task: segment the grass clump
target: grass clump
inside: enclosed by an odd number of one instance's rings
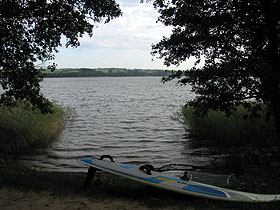
[[[231,111],[231,115],[227,115],[225,112],[219,111],[209,110],[206,115],[197,114],[197,110],[192,106],[187,106],[183,107],[176,117],[184,126],[191,140],[193,146],[205,146],[209,148],[214,148],[213,153],[223,155],[220,159],[212,161],[210,165],[214,172],[223,171],[227,171],[227,173],[234,173],[238,179],[239,185],[234,187],[239,190],[261,193],[279,193],[280,183],[279,176],[280,178],[280,147],[274,125],[274,121],[268,117],[267,109],[265,105],[251,103],[252,107],[257,106],[262,107],[255,112],[251,112],[245,107],[241,105],[237,106]]]
[[[275,140],[277,137],[274,127],[273,120],[268,118],[267,115],[266,107],[263,105],[261,110],[254,114],[250,113],[244,106],[240,105],[233,110],[231,116],[221,111],[209,110],[207,114],[203,116],[196,114],[196,109],[192,106],[183,107],[180,112],[176,114],[176,119],[183,123],[186,130],[194,141],[197,140],[212,145],[225,147],[240,146],[248,146],[261,147],[267,145]]]
[[[17,106],[9,107],[0,104],[0,154],[9,155],[16,155],[30,152],[36,146],[41,145],[45,145],[49,144],[52,140],[56,138],[63,125],[66,112],[63,108],[57,105],[52,105],[52,113],[46,114],[42,114],[39,109],[34,108],[31,104],[24,102],[18,102]]]

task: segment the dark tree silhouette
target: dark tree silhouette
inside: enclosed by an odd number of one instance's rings
[[[86,33],[92,36],[92,32],[95,24],[103,21],[108,22],[113,18],[120,16],[121,12],[118,4],[113,0],[23,0],[0,0],[0,82],[5,92],[1,97],[1,103],[9,103],[15,100],[28,100],[34,105],[40,108],[42,112],[49,112],[51,103],[40,93],[40,87],[39,83],[43,77],[42,70],[34,68],[36,63],[54,59],[54,53],[61,44],[61,39],[64,35],[67,40],[66,46],[77,47],[79,46],[78,38]],[[54,70],[55,64],[48,67]]]
[[[216,0],[203,0],[199,1],[191,0],[155,0],[154,5],[160,14],[159,21],[163,23],[167,26],[173,26],[173,31],[170,37],[165,37],[158,43],[153,46],[152,54],[164,59],[166,65],[179,64],[193,55],[196,59],[196,66],[189,70],[175,72],[165,80],[179,78],[182,84],[190,83],[193,89],[198,95],[196,99],[190,103],[201,110],[213,109],[229,112],[236,104],[247,103],[249,99],[264,102],[270,109],[275,122],[276,131],[280,132],[280,16],[280,0],[226,0],[222,1]],[[205,65],[201,69],[197,66],[201,59],[205,59]]]

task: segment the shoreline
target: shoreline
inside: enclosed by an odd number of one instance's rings
[[[86,209],[98,210],[109,209],[134,209],[138,210],[159,209],[167,210],[170,209],[178,209],[192,210],[197,209],[196,205],[189,202],[193,199],[190,197],[182,201],[182,195],[175,193],[170,192],[171,198],[169,198],[169,192],[164,190],[160,190],[117,176],[102,172],[97,173],[92,182],[90,187],[85,191],[83,188],[83,182],[86,175],[85,173],[57,172],[48,172],[44,171],[41,173],[48,173],[55,177],[68,179],[73,180],[73,189],[69,183],[69,180],[64,182],[61,186],[48,188],[48,186],[56,184],[51,181],[42,190],[40,186],[34,189],[32,186],[25,186],[20,184],[17,186],[0,186],[0,203],[1,209],[5,210],[20,209],[24,210],[35,209],[63,209],[67,210]],[[182,207],[187,203],[188,203],[186,207]],[[174,198],[178,195],[180,198]],[[198,198],[194,198],[196,201]]]
[[[20,165],[13,163],[1,164],[0,167],[0,203],[1,209],[6,210],[20,209],[24,210],[31,209],[38,210],[43,209],[63,209],[67,210],[82,209],[92,209],[96,210],[101,209],[134,209],[138,210],[155,209],[161,209],[165,210],[172,209],[198,210],[209,209],[231,210],[238,209],[279,209],[279,202],[275,202],[266,204],[254,203],[243,203],[218,201],[185,195],[149,186],[126,179],[118,176],[105,173],[97,173],[87,191],[83,190],[83,185],[85,177],[85,173],[55,172],[39,171]]]

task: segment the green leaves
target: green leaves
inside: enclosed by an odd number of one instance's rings
[[[155,0],[154,5],[158,10],[160,14],[159,21],[163,22],[165,25],[173,27],[173,32],[169,38],[164,37],[160,42],[152,46],[152,54],[164,59],[165,65],[178,64],[193,56],[197,59],[196,66],[192,68],[185,71],[175,72],[170,77],[163,79],[166,81],[175,78],[180,78],[179,83],[185,84],[190,83],[197,97],[191,104],[199,107],[203,110],[212,109],[224,111],[228,112],[234,105],[242,103],[246,104],[248,100],[260,100],[269,105],[272,111],[275,121],[276,130],[280,130],[280,75],[279,71],[280,49],[280,1],[272,1],[256,0],[250,1],[240,0],[212,1],[204,0],[200,1],[186,0]],[[205,66],[199,69],[197,65],[203,57],[205,60]]]
[[[6,92],[1,97],[1,101],[21,100],[26,99],[38,107],[45,113],[51,110],[46,108],[50,104],[40,93],[40,87],[39,83],[43,78],[42,71],[35,68],[35,63],[41,62],[43,63],[54,58],[53,52],[57,52],[57,47],[61,46],[61,37],[65,36],[67,40],[66,46],[79,47],[79,37],[86,33],[92,36],[92,31],[94,27],[93,23],[99,23],[103,21],[108,22],[112,19],[122,15],[119,6],[114,0],[77,0],[79,1],[65,0],[52,1],[42,0],[37,1],[29,0],[19,1],[1,0],[0,5],[0,82]],[[54,64],[49,68],[54,69]]]

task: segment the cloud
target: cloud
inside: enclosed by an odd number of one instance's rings
[[[156,23],[158,16],[157,12],[154,9],[152,3],[139,3],[139,0],[121,0],[117,3],[119,3],[123,14],[121,17],[117,18],[106,24],[101,24],[94,30],[93,37],[84,36],[81,40],[81,46],[83,47],[95,49],[116,49],[131,50],[131,49],[143,51],[151,50],[151,44],[159,41],[165,35],[170,35],[171,29],[166,27],[159,23]]]
[[[88,67],[92,68],[101,67],[113,67],[136,68],[167,68],[167,67],[163,65],[163,60],[155,59],[152,63],[151,49],[151,45],[159,42],[164,36],[168,37],[171,33],[172,29],[163,25],[157,21],[159,15],[153,6],[152,1],[147,3],[140,3],[140,0],[116,0],[120,5],[123,14],[122,16],[112,20],[106,24],[100,24],[94,28],[93,36],[91,37],[84,35],[80,40],[81,46],[75,49],[67,48],[63,47],[59,48],[59,52],[56,56],[55,62],[57,63],[59,68],[66,67]],[[193,65],[193,59],[190,59],[179,66],[179,68],[187,68]],[[176,69],[175,65],[168,68],[171,69]]]

